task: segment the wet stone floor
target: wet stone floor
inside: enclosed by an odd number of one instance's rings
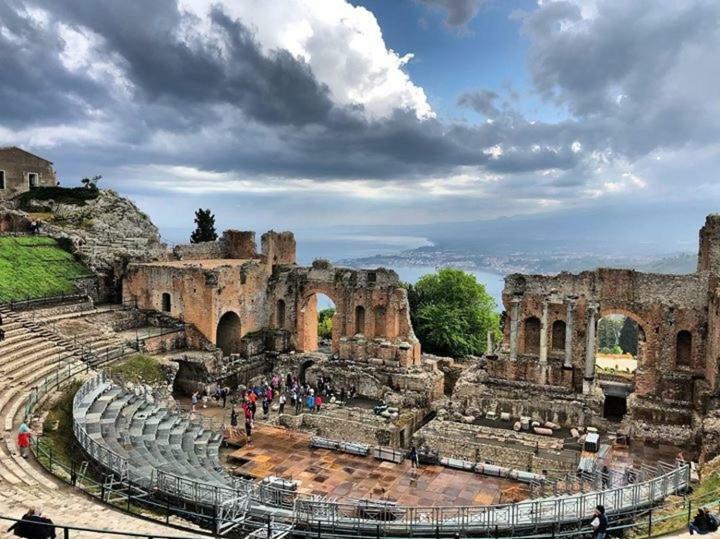
[[[399,464],[327,450],[310,448],[310,435],[257,423],[252,443],[227,454],[227,467],[235,473],[248,477],[262,478],[270,475],[300,481],[300,492],[346,499],[376,499],[391,500],[404,505],[434,506],[453,505],[481,505],[511,501],[524,498],[527,494],[522,486],[515,482],[437,466],[421,465],[417,471],[412,470],[408,461]]]

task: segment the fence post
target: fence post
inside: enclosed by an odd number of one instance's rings
[[[652,508],[650,508],[648,514],[648,537],[652,537]]]
[[[68,527],[64,527],[63,529],[64,539],[69,539],[70,537],[69,529]]]

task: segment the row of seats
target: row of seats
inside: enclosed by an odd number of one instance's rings
[[[29,507],[40,507],[55,523],[112,530],[125,530],[135,533],[190,537],[196,536],[128,515],[97,503],[59,482],[44,472],[31,461],[21,457],[16,445],[17,428],[24,416],[26,403],[35,396],[35,387],[43,384],[47,378],[54,379],[58,370],[83,371],[89,357],[82,354],[79,346],[57,335],[50,326],[30,313],[16,312],[1,306],[0,311],[5,338],[0,344],[0,422],[3,426],[3,438],[0,448],[0,515],[19,518]],[[98,537],[96,533],[72,532],[79,537]],[[185,521],[172,516],[172,523],[187,525]]]
[[[103,381],[77,399],[74,408],[74,419],[96,443],[127,460],[130,480],[137,484],[151,486],[156,472],[162,472],[220,487],[232,488],[233,480],[221,467],[219,461],[219,451],[223,435],[205,429],[199,417],[193,418],[187,417],[146,395],[145,391],[136,387],[134,391],[127,390],[109,381]]]

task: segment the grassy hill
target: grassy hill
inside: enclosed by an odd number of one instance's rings
[[[91,275],[89,271],[76,260],[70,252],[63,250],[54,239],[40,236],[24,236],[22,237],[0,237],[0,302],[4,302],[74,292],[74,279]]]

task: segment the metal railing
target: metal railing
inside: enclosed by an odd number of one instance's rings
[[[659,467],[654,471],[658,474],[645,480],[600,491],[594,491],[565,496],[528,500],[511,504],[481,506],[421,507],[390,505],[368,509],[367,503],[318,500],[315,496],[287,493],[285,505],[276,504],[279,495],[277,489],[264,487],[249,480],[237,479],[227,488],[177,475],[160,472],[153,474],[153,483],[147,486],[149,491],[164,493],[193,504],[217,506],[235,498],[243,498],[241,503],[248,503],[244,496],[250,495],[249,512],[261,518],[270,515],[276,520],[287,521],[299,526],[328,531],[360,532],[379,528],[383,534],[402,534],[413,535],[462,530],[466,532],[481,533],[495,530],[504,531],[526,530],[587,521],[598,503],[604,505],[609,514],[617,516],[635,513],[658,503],[668,496],[686,490],[689,486],[690,466],[684,463],[670,469]],[[79,440],[88,453],[99,456],[98,461],[107,468],[120,474],[129,468],[126,458],[106,449],[93,448],[98,442],[80,432]],[[76,404],[91,391],[96,390],[101,394],[105,378],[101,375],[87,382],[76,396]]]
[[[33,309],[53,305],[61,304],[67,302],[90,299],[88,293],[74,293],[72,294],[63,294],[38,297],[33,298],[29,296],[23,300],[13,300],[4,303],[0,303],[0,307],[6,307],[13,311]]]

